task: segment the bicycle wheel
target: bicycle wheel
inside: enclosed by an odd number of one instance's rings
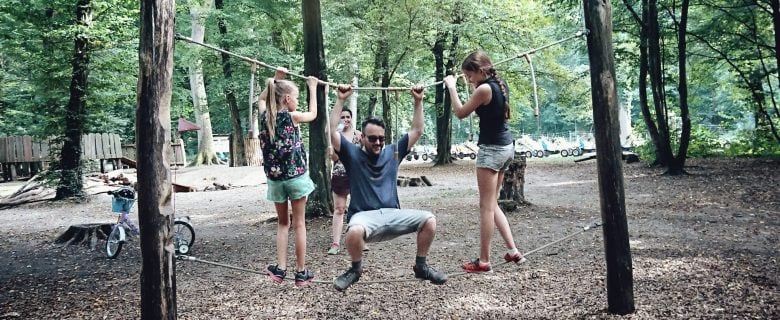
[[[120,252],[125,241],[125,235],[124,228],[120,224],[116,224],[113,228],[106,241],[106,251],[108,258],[112,259],[117,257]]]
[[[174,223],[174,243],[176,254],[184,254],[188,253],[193,244],[195,239],[195,235],[193,227],[185,221],[177,220]]]

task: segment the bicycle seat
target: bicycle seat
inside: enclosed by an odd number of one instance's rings
[[[109,192],[109,194],[118,197],[129,199],[135,199],[135,192],[132,188],[126,187],[122,187],[122,188],[112,191]]]

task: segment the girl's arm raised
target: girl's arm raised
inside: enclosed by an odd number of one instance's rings
[[[313,76],[309,76],[306,80],[308,89],[309,99],[309,112],[295,112],[291,113],[293,120],[297,123],[307,123],[315,120],[317,116],[317,88],[319,80]]]
[[[460,98],[457,92],[456,83],[456,78],[450,75],[450,76],[445,77],[444,82],[446,85],[451,98],[451,106],[454,113],[459,119],[463,119],[473,112],[479,106],[489,103],[492,98],[492,91],[489,85],[484,84],[477,87],[467,101],[465,105],[461,102]]]

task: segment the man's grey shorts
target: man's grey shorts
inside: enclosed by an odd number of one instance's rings
[[[509,165],[514,157],[514,144],[509,144],[504,146],[498,145],[490,145],[482,144],[478,146],[479,150],[477,154],[476,165],[477,168],[488,168],[494,171],[504,171],[508,169]]]
[[[427,220],[435,216],[431,212],[411,209],[382,208],[382,209],[358,212],[352,215],[349,221],[349,227],[360,225],[365,229],[365,242],[377,242],[389,240],[405,234],[419,231]]]

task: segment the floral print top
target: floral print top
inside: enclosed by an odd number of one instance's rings
[[[262,147],[263,159],[264,163],[263,166],[267,178],[276,181],[282,181],[291,179],[299,176],[305,173],[307,169],[307,157],[304,144],[301,137],[300,129],[293,121],[290,113],[286,111],[279,111],[276,118],[275,138],[272,142],[268,131],[266,112],[261,115],[261,130],[259,136]]]

